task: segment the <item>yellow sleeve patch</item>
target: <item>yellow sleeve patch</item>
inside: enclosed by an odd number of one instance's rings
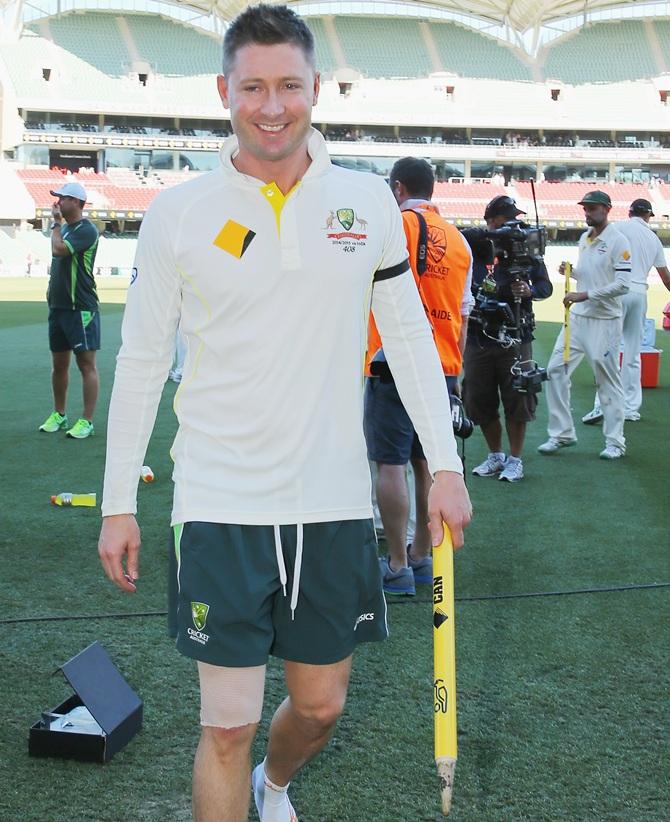
[[[628,250],[624,250],[624,252],[622,254],[622,259],[626,261],[627,261],[631,259],[631,255],[629,251]]]
[[[214,239],[213,244],[222,250],[237,258],[241,258],[255,236],[255,232],[232,220],[229,219]]]

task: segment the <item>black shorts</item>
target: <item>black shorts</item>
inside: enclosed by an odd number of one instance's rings
[[[292,613],[291,600],[296,563],[298,525],[279,526],[279,546],[287,574],[286,591],[281,584],[274,527],[198,522],[175,525],[170,578],[169,627],[180,653],[203,662],[224,667],[250,667],[266,664],[269,654],[290,661],[312,664],[332,664],[350,656],[359,642],[384,640],[388,633],[376,537],[372,519],[303,524],[303,547],[296,607]]]
[[[72,351],[76,354],[86,351],[100,350],[100,316],[98,311],[86,311],[55,308],[50,308],[48,321],[50,350],[55,353]]]
[[[495,345],[479,346],[476,341],[468,340],[464,355],[463,399],[467,414],[476,425],[486,425],[499,418],[499,407],[501,400],[506,419],[517,422],[529,422],[534,419],[537,405],[537,395],[517,392],[513,387],[511,369],[520,354],[516,348],[504,348]],[[520,356],[523,361],[529,361],[532,357],[532,343],[524,343],[521,347]],[[527,369],[531,366],[527,362],[523,367]]]
[[[425,459],[423,449],[409,417],[402,403],[394,381],[371,376],[366,382],[364,404],[364,432],[367,445],[368,459],[375,462],[392,465],[405,465],[411,459]],[[456,388],[457,377],[447,375],[446,381],[450,393]]]

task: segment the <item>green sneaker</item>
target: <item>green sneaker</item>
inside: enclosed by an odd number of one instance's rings
[[[83,439],[93,435],[94,433],[94,428],[93,424],[84,418],[79,418],[73,427],[66,432],[66,436],[78,439]]]
[[[67,427],[68,423],[68,419],[66,415],[62,415],[58,412],[54,410],[40,427],[38,430],[49,433],[53,433],[58,431]]]

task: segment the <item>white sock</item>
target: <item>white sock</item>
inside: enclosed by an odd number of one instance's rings
[[[288,788],[290,783],[285,786],[278,786],[269,779],[265,771],[265,759],[254,770],[252,774],[252,783],[255,802],[261,822],[289,822],[296,818],[287,794]]]
[[[490,455],[491,457],[498,458],[502,461],[504,462],[505,460],[505,453],[503,452],[491,452]]]
[[[521,458],[510,455],[507,459],[507,462],[511,464],[518,463],[516,462],[521,462]]]

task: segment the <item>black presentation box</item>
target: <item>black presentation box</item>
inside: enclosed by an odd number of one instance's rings
[[[42,718],[29,729],[29,752],[31,756],[64,758],[103,763],[108,761],[132,739],[142,726],[143,702],[128,684],[111,660],[103,647],[96,641],[58,668],[76,692],[54,709],[42,713]],[[95,722],[83,720],[88,730],[67,730],[61,727],[63,715],[80,706],[87,709]]]

